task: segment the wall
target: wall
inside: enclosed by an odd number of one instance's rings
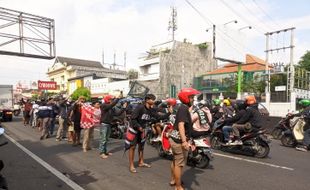
[[[286,103],[287,102],[283,103],[270,103],[270,107],[267,107],[269,106],[265,104],[267,103],[260,103],[262,104],[266,107],[269,112],[270,116],[275,117],[284,117],[291,109],[291,104],[290,102]]]

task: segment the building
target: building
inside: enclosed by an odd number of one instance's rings
[[[58,91],[66,91],[70,94],[79,87],[87,86],[86,82],[95,78],[109,78],[112,80],[123,80],[127,79],[127,71],[109,69],[102,66],[100,62],[96,61],[85,60],[65,57],[56,57],[54,64],[49,68],[47,73],[49,80],[57,82]],[[90,89],[90,82],[88,86]]]
[[[229,88],[236,85],[237,80],[238,64],[228,63],[222,67],[217,69],[195,78],[194,83],[195,88],[199,90],[203,93],[205,99],[210,99],[208,100],[214,99],[218,97],[222,94],[227,92]],[[254,80],[259,81],[263,81],[266,67],[265,61],[255,56],[247,54],[246,57],[246,63],[241,65],[241,68],[243,76],[243,80],[248,81]]]
[[[211,50],[211,43],[204,43],[196,45],[185,42],[171,41],[169,42],[153,46],[147,54],[140,59],[139,66],[140,73],[139,74],[138,81],[149,88],[151,93],[155,94],[158,98],[175,97],[180,88],[193,86],[193,78],[203,74],[216,68],[216,62],[212,59]]]

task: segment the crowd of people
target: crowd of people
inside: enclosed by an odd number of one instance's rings
[[[257,103],[254,96],[247,96],[245,99],[232,102],[228,97],[223,100],[215,99],[211,103],[204,101],[195,101],[194,97],[201,93],[193,88],[184,88],[178,94],[178,101],[172,97],[164,101],[156,101],[155,95],[151,94],[147,94],[142,102],[134,106],[129,106],[131,102],[123,101],[122,93],[117,97],[111,95],[107,95],[90,103],[86,102],[86,98],[82,96],[75,102],[70,101],[64,98],[51,98],[33,102],[27,101],[23,101],[23,106],[24,126],[30,125],[34,128],[38,128],[41,132],[40,141],[50,137],[54,134],[56,120],[58,120],[59,126],[56,133],[56,141],[61,141],[66,140],[74,146],[82,145],[83,152],[86,152],[92,148],[94,128],[98,127],[100,132],[99,145],[99,155],[101,159],[106,159],[112,155],[108,148],[108,143],[115,117],[120,117],[124,120],[128,119],[129,126],[128,126],[125,139],[125,150],[128,150],[129,166],[130,173],[138,173],[134,164],[134,158],[136,146],[138,146],[138,167],[142,167],[151,168],[150,163],[144,163],[144,146],[146,139],[146,127],[152,124],[154,136],[153,141],[159,141],[162,129],[160,121],[169,119],[170,115],[175,115],[174,129],[170,133],[170,142],[173,155],[173,159],[171,165],[171,176],[170,185],[175,187],[176,190],[183,190],[181,179],[182,170],[185,165],[190,146],[188,142],[191,137],[197,137],[210,134],[212,127],[219,125],[224,125],[223,130],[225,141],[228,146],[233,146],[242,144],[239,131],[242,130],[248,131],[254,128],[258,129],[262,127],[262,118],[259,112]],[[81,132],[83,128],[83,142],[81,144]],[[130,114],[130,118],[125,116]]]

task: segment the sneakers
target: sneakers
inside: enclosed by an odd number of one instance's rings
[[[301,151],[306,152],[308,151],[306,147],[304,146],[297,146],[296,149],[297,150]]]
[[[161,137],[159,136],[157,137],[155,137],[151,139],[151,142],[157,142],[161,141]]]

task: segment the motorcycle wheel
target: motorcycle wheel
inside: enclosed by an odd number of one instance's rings
[[[164,158],[165,157],[165,153],[161,145],[161,142],[158,146],[158,154],[159,156]]]
[[[220,150],[221,146],[222,139],[220,139],[222,138],[218,136],[215,136],[211,137],[211,147],[216,150]]]
[[[202,158],[201,159],[198,163],[195,164],[195,167],[202,169],[203,169],[209,166],[210,160],[206,155],[202,154],[201,153]]]
[[[13,112],[14,116],[18,116],[20,113],[20,111],[16,110]]]
[[[268,143],[264,142],[260,142],[259,145],[259,150],[256,152],[255,157],[259,158],[263,158],[267,157],[270,151],[270,147],[269,147]]]
[[[281,139],[282,134],[283,130],[279,128],[276,128],[272,130],[271,134],[274,139],[279,139],[277,140]]]
[[[281,142],[283,146],[288,147],[292,147],[296,146],[296,143],[293,137],[294,136],[288,135],[283,135],[281,138]]]

